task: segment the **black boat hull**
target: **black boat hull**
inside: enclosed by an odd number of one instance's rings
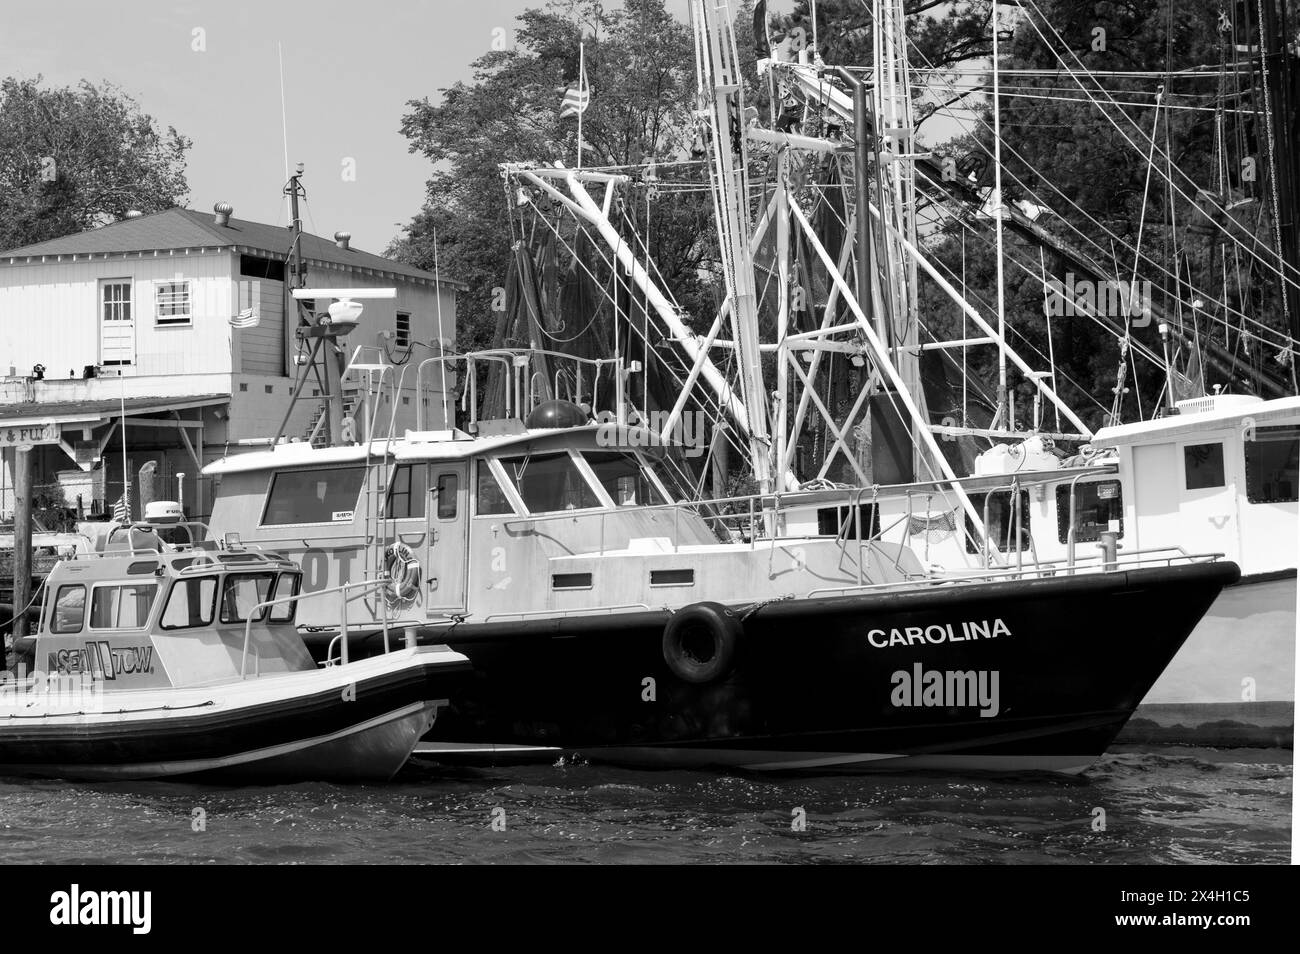
[[[416,753],[446,758],[572,753],[594,760],[644,766],[710,766],[779,771],[892,770],[898,768],[1079,771],[1103,753],[1223,587],[1239,578],[1235,563],[1196,564],[1009,582],[944,585],[877,593],[733,606],[744,627],[730,671],[701,685],[683,680],[666,663],[663,637],[668,611],[462,624],[422,631],[420,640],[445,644],[471,658],[476,674],[452,700]],[[990,690],[981,703],[975,685]]]

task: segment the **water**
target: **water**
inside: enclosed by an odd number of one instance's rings
[[[0,863],[262,863],[795,862],[938,863],[1283,863],[1289,861],[1291,758],[1290,751],[1116,748],[1081,777],[838,776],[787,778],[696,772],[643,772],[573,764],[468,770],[413,763],[389,785],[229,787],[168,783],[78,784],[0,780]],[[792,831],[795,808],[805,810],[806,831]],[[1105,810],[1106,831],[1094,831],[1096,807]],[[194,832],[195,809],[203,810],[206,831]],[[492,831],[494,812],[506,830]]]

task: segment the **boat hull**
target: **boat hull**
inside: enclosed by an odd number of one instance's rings
[[[403,650],[323,671],[298,673],[201,688],[105,693],[101,711],[26,713],[16,706],[0,709],[0,775],[92,780],[186,777],[253,781],[346,780],[388,780],[403,766],[421,735],[428,731],[455,685],[470,672],[467,660],[440,649]]]
[[[458,624],[450,630],[431,627],[421,638],[443,642],[472,659],[476,678],[459,691],[417,751],[442,758],[572,752],[589,759],[645,766],[710,766],[779,771],[850,771],[913,768],[1078,771],[1104,752],[1223,587],[1239,576],[1233,563],[1205,563],[1174,567],[1016,581],[911,587],[880,593],[779,601],[733,608],[744,625],[730,672],[702,685],[680,679],[665,661],[663,637],[668,611]]]
[[[1120,739],[1124,742],[1235,746],[1254,745],[1291,747],[1294,721],[1294,685],[1297,633],[1297,584],[1295,571],[1244,578],[1238,584],[1225,588],[1134,714]]]

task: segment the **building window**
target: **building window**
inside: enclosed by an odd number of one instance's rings
[[[389,519],[400,519],[423,518],[425,514],[426,476],[426,464],[403,464],[396,467],[389,493],[386,514]]]
[[[1263,503],[1297,502],[1300,482],[1300,426],[1269,426],[1255,428],[1244,444],[1248,502],[1252,504]]]
[[[104,321],[132,321],[132,286],[130,281],[119,281],[105,282],[102,286],[102,315]]]
[[[1211,489],[1225,486],[1225,476],[1223,443],[1215,443],[1188,445],[1184,447],[1185,479],[1185,486],[1187,490]]]
[[[1123,507],[1120,481],[1085,482],[1081,481],[1074,486],[1075,528],[1075,543],[1094,542],[1100,540],[1100,532],[1108,530],[1111,520],[1118,521],[1119,534],[1123,537]],[[1056,492],[1059,543],[1067,544],[1070,525],[1070,507],[1071,487],[1058,485]]]
[[[265,279],[283,282],[285,274],[285,263],[278,260],[244,254],[240,258],[240,273],[241,277]]]
[[[410,335],[410,313],[396,312],[396,326],[395,343],[397,347],[409,347],[411,342]]]
[[[192,320],[190,281],[159,282],[155,284],[156,325],[190,325]]]

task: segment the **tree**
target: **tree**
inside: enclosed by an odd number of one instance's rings
[[[189,193],[183,166],[191,141],[169,126],[163,133],[151,116],[142,112],[135,100],[110,83],[97,86],[85,80],[75,87],[42,88],[40,78],[22,80],[11,77],[0,82],[0,249],[9,249],[88,229],[120,218],[129,210],[156,212],[181,203]]]
[[[663,0],[628,0],[620,10],[608,10],[595,0],[572,0],[526,11],[518,18],[513,49],[492,50],[474,62],[474,80],[445,89],[440,103],[413,99],[400,127],[412,151],[425,155],[434,165],[424,205],[388,253],[427,270],[435,266],[434,234],[438,244],[437,263],[444,273],[470,284],[470,294],[458,304],[459,342],[464,351],[488,345],[493,332],[492,290],[506,286],[514,243],[521,238],[512,195],[507,195],[500,167],[505,162],[563,163],[573,167],[577,148],[577,121],[559,116],[563,90],[578,80],[580,39],[584,44],[590,103],[583,116],[584,166],[630,166],[652,160],[672,160],[684,156],[694,130],[689,116],[695,85],[691,35],[686,26],[666,12]],[[711,241],[712,209],[706,192],[668,192],[654,200],[650,213],[650,256],[688,313],[714,306],[713,294],[699,272],[717,260]],[[643,226],[646,210],[643,198],[627,210]],[[661,175],[672,178],[675,167],[665,166]],[[689,174],[700,180],[700,168]]]

